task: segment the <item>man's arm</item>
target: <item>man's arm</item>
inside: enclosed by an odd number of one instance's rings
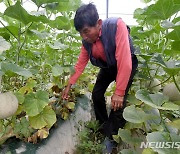
[[[75,84],[78,79],[84,70],[89,60],[89,57],[87,52],[83,46],[81,47],[81,51],[77,62],[74,68],[75,69],[75,73],[72,75],[71,76],[68,82],[68,84],[62,93],[62,98],[64,99],[68,99],[68,95],[69,91],[70,90],[72,85]]]
[[[126,88],[129,80],[132,68],[132,64],[130,48],[128,35],[128,31],[125,23],[120,19],[119,19],[117,23],[116,42],[116,52],[115,57],[117,61],[117,68],[116,85],[116,89],[113,96],[112,97],[111,101],[112,105],[112,108],[115,110],[122,107]]]

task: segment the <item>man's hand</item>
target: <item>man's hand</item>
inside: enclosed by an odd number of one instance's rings
[[[62,99],[67,100],[68,100],[69,96],[68,94],[71,88],[71,84],[70,83],[66,86],[68,87],[64,87],[66,88],[62,91]]]
[[[114,111],[115,111],[123,107],[123,104],[124,96],[120,96],[115,94],[113,94],[112,98],[111,96],[111,101],[112,109],[114,109]]]

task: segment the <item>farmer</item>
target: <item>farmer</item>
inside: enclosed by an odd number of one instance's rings
[[[82,38],[82,45],[80,54],[77,62],[75,66],[75,72],[70,78],[68,84],[64,90],[62,94],[62,99],[68,99],[68,93],[72,85],[76,83],[77,79],[79,78],[86,66],[86,65],[90,59],[92,64],[101,68],[97,76],[97,79],[93,89],[92,96],[96,118],[99,122],[103,129],[103,133],[107,136],[105,142],[107,153],[111,153],[112,149],[116,146],[115,142],[112,139],[112,135],[116,134],[118,133],[118,129],[124,127],[126,121],[125,120],[122,115],[124,109],[126,105],[126,98],[134,76],[136,71],[138,61],[134,53],[134,48],[131,39],[129,35],[129,29],[126,25],[121,18],[109,18],[103,21],[99,17],[96,6],[91,3],[80,6],[76,12],[74,20],[74,25],[76,29],[80,34]],[[111,98],[111,104],[112,108],[109,117],[106,109],[106,103],[104,95],[106,90],[109,85],[112,81],[116,81],[116,88]]]

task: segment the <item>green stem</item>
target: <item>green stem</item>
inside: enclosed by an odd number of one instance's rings
[[[146,133],[147,134],[148,133],[145,125],[145,122],[143,122],[144,130]]]
[[[149,75],[150,78],[152,78],[152,77],[149,70],[151,69],[149,67],[147,63],[147,71]]]
[[[23,42],[20,46],[18,50],[17,60],[17,64],[19,61],[20,53],[22,48],[24,45],[26,41],[26,34]]]
[[[8,5],[11,6],[9,0],[7,0]]]
[[[13,48],[14,50],[15,48],[15,47],[11,40],[9,40],[10,43]]]
[[[31,22],[31,24],[22,32],[20,33],[23,34],[24,33],[32,26],[33,22]]]
[[[7,31],[14,37],[18,40],[18,38],[7,28],[1,20],[0,21],[0,22]]]
[[[168,132],[170,135],[170,132],[167,127],[164,121],[161,111],[158,113],[160,113],[161,121],[162,125],[163,125],[167,133]],[[171,136],[169,136],[170,138],[171,143],[172,141]]]
[[[171,75],[169,78],[163,81],[159,84],[156,85],[150,88],[153,88],[157,86],[161,85],[168,81],[171,77]]]
[[[175,76],[173,74],[173,81],[177,88],[180,93],[180,88],[177,83],[175,79]]]
[[[177,16],[179,12],[177,12],[174,17],[173,19],[175,19]]]
[[[17,65],[19,62],[19,58],[21,45],[21,22],[19,25],[18,36],[18,40],[17,38],[18,43],[17,54],[16,61]]]

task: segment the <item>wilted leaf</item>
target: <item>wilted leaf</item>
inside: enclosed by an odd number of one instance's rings
[[[38,130],[37,134],[40,139],[43,139],[48,137],[49,133],[49,131],[44,129],[39,129],[41,130]]]
[[[63,111],[61,114],[62,119],[67,120],[69,116],[69,113]]]
[[[36,129],[40,129],[46,126],[50,128],[56,121],[56,115],[55,113],[50,106],[46,106],[41,113],[35,116],[31,117],[29,117],[30,123],[31,126]]]
[[[68,109],[73,110],[74,110],[75,104],[74,102],[69,102],[65,104]]]

